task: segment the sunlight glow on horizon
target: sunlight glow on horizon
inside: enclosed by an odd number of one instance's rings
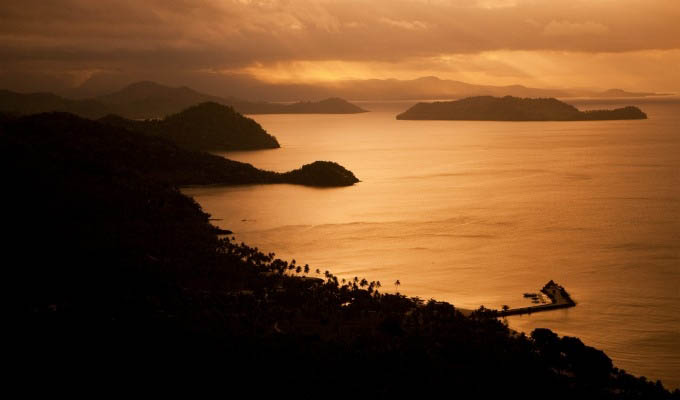
[[[493,51],[474,54],[446,54],[433,57],[413,58],[396,62],[328,60],[299,60],[270,63],[256,63],[240,69],[223,70],[224,73],[242,73],[250,75],[260,81],[273,84],[332,84],[344,81],[374,79],[412,80],[428,76],[435,76],[441,79],[460,81],[473,84],[501,86],[520,85],[545,88],[594,87],[606,88],[623,87],[630,90],[668,90],[666,82],[675,72],[670,64],[680,65],[680,50],[646,50],[637,52],[605,53],[560,52],[554,51]],[[654,71],[650,74],[639,74],[640,69]]]

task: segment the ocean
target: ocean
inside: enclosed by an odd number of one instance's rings
[[[381,281],[383,290],[448,302],[465,309],[513,307],[529,304],[524,292],[536,292],[551,279],[564,286],[578,304],[575,308],[506,318],[511,328],[528,333],[541,326],[563,335],[576,336],[588,345],[604,350],[619,368],[661,382],[671,389],[680,387],[680,99],[568,100],[583,109],[637,105],[650,116],[648,120],[567,122],[396,121],[395,116],[414,102],[357,103],[373,112],[350,115],[257,115],[251,116],[280,141],[282,149],[219,154],[269,170],[286,171],[317,160],[334,160],[354,172],[361,182],[351,187],[323,189],[291,185],[251,185],[224,187],[187,188],[182,191],[196,199],[219,227],[234,231],[236,239],[282,258],[332,272],[340,278],[362,277]]]

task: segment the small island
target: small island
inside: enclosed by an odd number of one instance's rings
[[[501,97],[479,96],[466,98],[460,100],[444,102],[418,103],[403,113],[397,115],[396,119],[401,120],[467,120],[490,121],[578,121],[646,119],[647,115],[638,108],[633,106],[609,110],[595,110],[581,111],[575,107],[554,98],[521,98],[509,96]]]

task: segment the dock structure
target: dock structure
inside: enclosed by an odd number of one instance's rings
[[[528,314],[566,308],[574,307],[577,304],[572,300],[570,296],[563,287],[551,280],[540,290],[551,300],[551,304],[545,304],[502,310],[495,310],[495,314],[499,317],[503,317],[507,316],[516,315]]]

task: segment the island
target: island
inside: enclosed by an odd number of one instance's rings
[[[209,151],[223,151],[269,149],[281,147],[275,137],[269,134],[255,121],[236,112],[232,107],[212,102],[206,102],[188,108],[180,112],[161,119],[137,120],[131,120],[115,115],[109,115],[99,119],[100,123],[116,126],[147,135],[163,137],[186,149]]]
[[[668,96],[671,94],[665,93],[643,92],[632,92],[617,88],[613,88],[601,92],[597,92],[590,95],[592,97],[616,98],[631,97],[641,97],[664,96]]]
[[[477,96],[454,101],[442,102],[418,103],[396,117],[399,120],[468,120],[491,121],[581,121],[646,119],[647,115],[638,108],[633,106],[609,110],[595,110],[581,111],[575,107],[554,98],[521,98],[509,96],[502,97],[482,96]]]

